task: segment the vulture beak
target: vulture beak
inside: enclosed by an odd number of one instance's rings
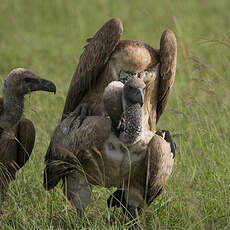
[[[136,99],[137,101],[140,105],[142,107],[144,103],[144,93],[142,89],[138,88],[136,94]]]
[[[34,80],[30,79],[32,80],[30,85],[29,87],[31,92],[34,91],[45,91],[52,92],[56,93],[56,87],[54,83],[48,80],[41,78],[37,78],[39,79],[32,79]]]

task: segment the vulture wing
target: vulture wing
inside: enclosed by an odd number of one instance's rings
[[[156,121],[157,123],[167,103],[170,92],[174,82],[176,70],[177,47],[177,45],[176,38],[173,32],[169,30],[165,30],[167,31],[164,31],[161,37],[160,46],[160,78],[158,94],[157,111]]]
[[[87,40],[88,44],[84,48],[84,50],[81,56],[76,70],[71,81],[67,97],[64,108],[62,119],[66,116],[63,116],[73,111],[79,104],[86,93],[94,84],[98,79],[99,74],[103,71],[112,53],[119,42],[123,31],[122,22],[117,18],[112,18],[102,26],[100,30],[91,38]]]
[[[30,156],[32,152],[35,140],[35,129],[33,124],[30,120],[26,119],[22,119],[19,123],[18,128],[17,139],[18,137],[18,145],[17,149],[18,151],[17,158],[17,162],[16,162],[20,169],[26,163]]]
[[[4,201],[7,191],[9,182],[14,179],[15,179],[15,175],[18,169],[20,169],[26,162],[29,158],[31,154],[34,145],[35,137],[35,131],[32,122],[26,119],[22,119],[17,126],[13,129],[11,134],[16,135],[16,139],[14,136],[8,135],[5,133],[1,133],[0,129],[0,162],[1,166],[0,179],[0,193],[2,194],[0,197],[0,203]],[[2,100],[0,100],[0,110],[1,108],[1,104]]]
[[[146,194],[147,195],[146,200],[147,204],[150,205],[153,200],[160,194],[163,188],[167,182],[171,174],[174,162],[174,160],[172,156],[170,144],[167,142],[161,137],[157,135],[155,135],[150,142],[147,151],[145,162],[145,166],[147,170],[146,181],[147,185],[147,189]]]

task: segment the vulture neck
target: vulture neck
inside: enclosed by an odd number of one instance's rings
[[[20,120],[23,114],[24,106],[24,95],[15,95],[12,91],[10,92],[3,91],[3,111],[1,115],[0,116],[0,128],[4,129],[8,129],[12,127],[17,124]]]
[[[125,120],[124,126],[124,130],[121,134],[121,137],[120,135],[121,140],[128,144],[133,144],[140,140],[142,132],[142,108],[139,103],[131,103],[128,101],[126,99],[123,92],[122,101],[124,114]]]

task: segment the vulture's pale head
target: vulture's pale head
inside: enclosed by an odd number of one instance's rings
[[[18,68],[11,71],[8,76],[5,80],[2,88],[3,94],[8,94],[22,96],[28,93],[35,91],[41,91],[56,92],[56,86],[52,82],[45,79],[41,78],[37,75],[26,69],[20,68]]]
[[[146,86],[143,80],[139,78],[131,78],[125,83],[124,88],[124,98],[127,103],[132,104],[136,104],[136,103],[140,104],[141,107],[144,103],[145,88]]]

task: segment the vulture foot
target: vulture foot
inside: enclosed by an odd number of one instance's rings
[[[128,229],[140,229],[139,220],[139,215],[138,213],[140,209],[139,207],[136,207],[132,205],[129,205],[125,198],[125,191],[121,189],[117,189],[107,200],[107,206],[108,208],[117,207],[121,207],[124,213],[128,218],[132,220],[132,227]]]
[[[170,132],[171,131],[165,130],[159,130],[155,133],[158,135],[162,137],[168,142],[170,143],[171,150],[173,154],[173,158],[175,157],[176,151],[176,147],[177,147],[175,142],[174,141],[173,137]]]

